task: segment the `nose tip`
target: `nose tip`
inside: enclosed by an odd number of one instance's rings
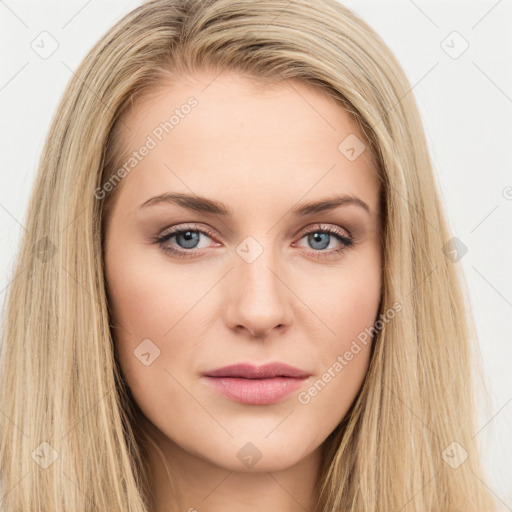
[[[260,341],[263,341],[264,339],[269,337],[270,333],[276,329],[281,329],[283,325],[281,323],[275,326],[271,326],[271,327],[267,329],[260,327],[254,327],[254,324],[251,324],[247,321],[245,325],[240,324],[236,326],[236,329],[240,331],[248,331],[250,334],[252,339]]]

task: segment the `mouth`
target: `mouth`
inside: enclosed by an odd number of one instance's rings
[[[282,363],[273,363],[258,367],[248,364],[242,364],[232,365],[204,373],[203,377],[216,391],[228,398],[244,404],[261,405],[276,403],[300,388],[304,381],[312,374]]]

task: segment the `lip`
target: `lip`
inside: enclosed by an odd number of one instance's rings
[[[261,405],[275,403],[297,390],[310,375],[309,373],[292,366],[282,363],[270,363],[259,367],[246,363],[228,366],[203,373],[203,378],[217,391],[229,398],[244,404]]]

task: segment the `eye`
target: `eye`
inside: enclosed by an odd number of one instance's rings
[[[195,257],[194,250],[204,248],[198,246],[202,234],[208,238],[214,235],[209,229],[200,229],[195,225],[189,225],[177,229],[173,229],[154,241],[159,244],[164,253],[180,257]],[[175,239],[175,241],[181,248],[176,248],[168,243],[173,239]]]
[[[320,224],[302,234],[301,240],[307,237],[307,243],[312,247],[313,257],[329,257],[338,255],[348,248],[354,246],[354,239],[346,235],[344,231],[337,227],[322,225]],[[324,250],[333,242],[337,242],[340,247],[326,251]]]
[[[198,250],[208,247],[208,245],[200,247],[201,236],[208,238],[214,238],[213,232],[207,228],[200,229],[196,224],[182,226],[178,229],[175,228],[160,236],[154,239],[154,242],[158,244],[164,253],[179,257],[187,257],[192,258],[202,256]],[[352,236],[347,236],[345,231],[340,228],[327,225],[317,224],[313,229],[303,232],[300,240],[307,238],[307,242],[311,248],[310,252],[315,258],[336,256],[346,249],[354,245],[354,240]],[[325,251],[333,242],[338,243],[339,247]],[[177,249],[174,244],[178,245]]]

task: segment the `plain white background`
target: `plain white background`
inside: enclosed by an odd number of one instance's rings
[[[502,511],[512,510],[512,339],[510,331],[512,308],[512,33],[512,1],[449,1],[417,0],[381,1],[352,0],[344,2],[376,30],[393,51],[407,74],[422,115],[441,195],[446,207],[452,232],[468,249],[457,265],[462,265],[470,290],[486,376],[491,393],[491,414],[480,413],[479,430],[474,434],[482,444],[488,473],[483,481],[496,496]],[[0,305],[4,303],[19,242],[24,231],[25,214],[43,143],[58,101],[73,72],[94,43],[123,15],[138,5],[139,1],[70,0],[57,2],[0,0],[0,29],[2,65],[0,72],[1,143],[0,234]],[[50,55],[41,55],[43,37],[45,51],[56,50]]]

